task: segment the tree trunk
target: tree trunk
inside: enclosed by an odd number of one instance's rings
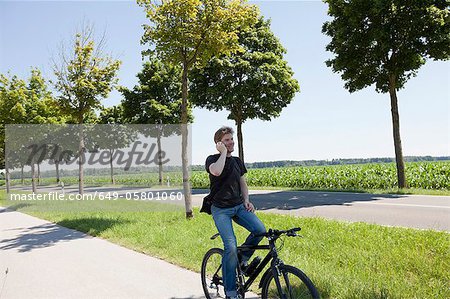
[[[394,145],[395,149],[396,161],[397,172],[398,186],[400,188],[407,188],[407,185],[405,175],[405,169],[403,157],[401,141],[400,134],[400,129],[398,107],[398,102],[396,92],[396,80],[395,75],[390,74],[389,79],[389,89],[391,104],[391,109],[393,129]]]
[[[9,169],[5,164],[5,179],[6,189],[6,193],[9,194],[10,192],[10,176]]]
[[[79,147],[78,154],[79,178],[79,194],[83,195],[84,193],[84,183],[83,185],[84,179],[84,172],[83,168],[84,160],[84,133],[82,121],[82,116],[81,119],[79,126]]]
[[[34,162],[31,162],[31,168],[32,184],[32,193],[36,193],[37,192],[36,183],[36,175],[35,166]]]
[[[244,158],[243,143],[242,124],[242,120],[239,116],[236,120],[237,129],[238,145],[239,156],[242,161],[244,162]]]
[[[159,185],[163,185],[162,164],[161,149],[162,151],[161,144],[161,134],[158,130],[157,142],[158,150],[158,158],[159,176]]]
[[[110,159],[109,163],[110,162],[111,178],[111,182],[114,186],[115,182],[114,176],[113,161],[113,157],[114,149],[110,149],[109,151],[110,155]]]
[[[40,183],[41,176],[40,169],[40,163],[37,163],[37,184],[39,187]]]
[[[24,165],[21,165],[21,184],[24,185]]]
[[[56,176],[56,183],[59,184],[60,182],[59,166],[59,161],[55,160],[54,159],[55,164]]]
[[[186,218],[193,218],[191,191],[189,179],[188,160],[187,154],[188,138],[188,130],[187,126],[188,120],[188,66],[186,61],[183,62],[182,79],[182,105],[181,118],[182,148],[182,162],[183,182],[183,186],[185,201]]]

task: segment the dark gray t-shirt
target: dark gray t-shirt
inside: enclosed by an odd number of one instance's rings
[[[242,203],[243,203],[243,199],[240,187],[240,179],[247,171],[245,165],[239,157],[227,157],[225,163],[224,168],[220,176],[215,176],[210,173],[209,166],[219,160],[220,154],[215,154],[207,157],[205,164],[206,171],[209,173],[210,185],[210,194],[213,194],[212,201],[213,205],[220,208],[224,208],[233,207]]]

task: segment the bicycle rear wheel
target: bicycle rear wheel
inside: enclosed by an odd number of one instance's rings
[[[297,299],[310,298],[314,299],[319,298],[319,293],[310,279],[300,270],[292,266],[286,265],[280,265],[280,275],[278,276],[284,297],[279,292],[272,271],[267,277],[263,283],[262,288],[262,299]]]
[[[224,286],[222,276],[222,261],[223,249],[217,248],[211,248],[205,255],[202,262],[201,273],[202,286],[204,291],[205,297],[208,299],[225,298]]]

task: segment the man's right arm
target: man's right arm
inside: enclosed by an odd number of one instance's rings
[[[220,156],[218,160],[210,165],[209,167],[209,171],[212,175],[216,176],[220,176],[223,170],[225,164],[227,152],[227,150],[225,146],[222,142],[218,142],[216,145],[216,149],[220,152]]]
[[[209,170],[212,175],[216,176],[220,176],[223,170],[225,164],[227,151],[221,153],[219,159],[214,163],[213,163],[209,166]]]

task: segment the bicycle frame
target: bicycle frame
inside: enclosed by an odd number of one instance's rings
[[[243,246],[238,246],[238,252],[252,250],[270,250],[267,254],[251,275],[248,278],[245,282],[246,283],[242,285],[243,277],[242,271],[239,265],[239,279],[240,284],[243,288],[243,292],[247,292],[252,284],[255,280],[260,274],[268,263],[271,262],[270,268],[266,270],[261,279],[259,286],[261,289],[262,284],[267,276],[268,276],[270,271],[277,271],[274,275],[275,282],[279,291],[281,290],[281,285],[277,274],[278,273],[278,266],[284,263],[279,259],[274,240],[269,239],[269,245]]]

